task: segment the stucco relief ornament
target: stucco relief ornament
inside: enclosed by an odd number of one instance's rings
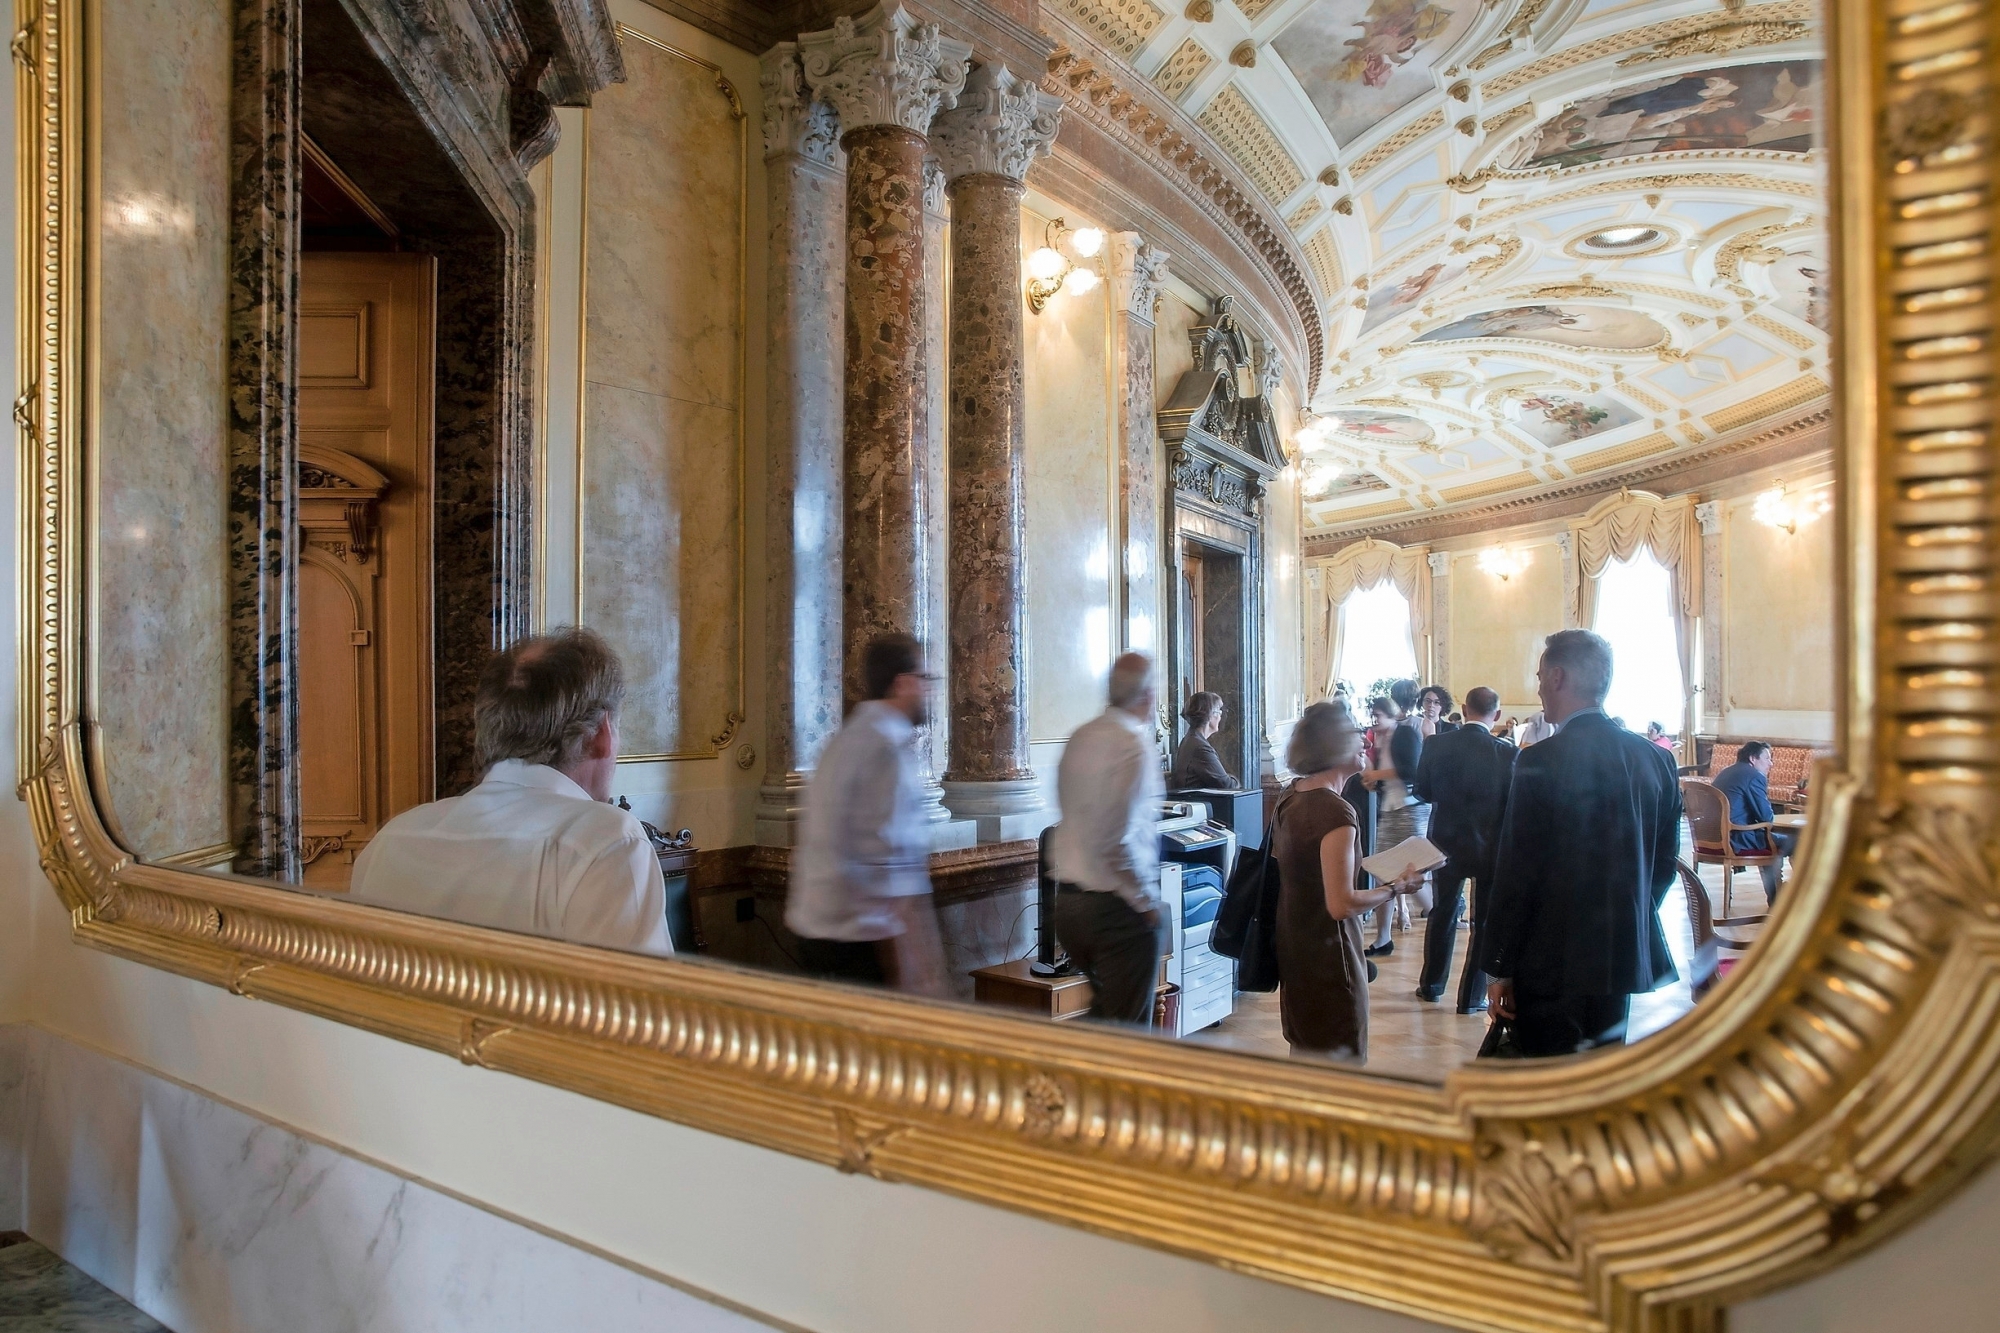
[[[939,111],[954,106],[966,82],[971,46],[941,36],[936,24],[923,24],[903,8],[879,6],[858,19],[839,17],[832,29],[804,35],[799,42],[804,78],[817,97],[831,103],[845,131],[876,126],[897,126],[926,135]]]
[[[1110,272],[1115,308],[1137,318],[1151,321],[1168,277],[1170,254],[1146,242],[1138,232],[1117,232],[1110,237]]]
[[[830,105],[814,97],[804,80],[796,43],[780,43],[761,57],[760,85],[762,90],[764,151],[768,158],[791,152],[828,166],[839,166],[839,121]]]
[[[949,179],[972,174],[997,174],[1022,182],[1035,158],[1050,152],[1059,128],[1063,100],[1014,75],[1003,65],[982,65],[971,73],[955,108],[937,116],[931,130],[932,145]]]

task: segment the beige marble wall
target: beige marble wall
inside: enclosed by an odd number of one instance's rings
[[[1207,320],[1207,316],[1170,290],[1162,296],[1156,308],[1154,347],[1158,404],[1164,404],[1187,371],[1193,367],[1193,354],[1188,335],[1191,329]]]
[[[106,780],[109,811],[127,846],[156,858],[227,841],[226,354],[228,288],[228,147],[231,53],[230,7],[216,0],[136,0],[88,7],[100,57],[90,91],[97,178],[87,207],[99,261],[93,327],[97,384],[91,413],[97,495],[91,707]]]
[[[1526,568],[1504,581],[1479,569],[1476,550],[1454,551],[1450,575],[1450,679],[1446,685],[1460,701],[1468,689],[1483,685],[1499,691],[1505,712],[1524,715],[1538,708],[1535,673],[1544,638],[1564,627],[1562,554],[1552,539],[1508,544],[1530,557]]]
[[[1025,342],[1029,733],[1034,742],[1061,739],[1104,708],[1104,690],[1115,641],[1111,551],[1115,499],[1107,283],[1083,297],[1060,293],[1039,313],[1026,316]],[[1041,245],[1048,217],[1025,207],[1021,234],[1025,253]],[[1071,226],[1086,225],[1069,213]]]
[[[1730,734],[1768,734],[1806,739],[1830,739],[1834,693],[1833,522],[1825,519],[1789,533],[1757,523],[1751,515],[1755,497],[1747,495],[1723,502],[1722,561],[1723,588],[1721,692],[1724,730]]]
[[[1302,519],[1298,469],[1289,465],[1269,481],[1264,502],[1265,728],[1271,775],[1282,776],[1285,744],[1305,701],[1305,628],[1303,618],[1300,551]],[[1273,399],[1281,439],[1289,439],[1298,416],[1289,394],[1281,389]]]
[[[636,756],[681,755],[706,751],[743,707],[742,489],[745,124],[716,86],[715,71],[642,40],[625,41],[627,81],[600,94],[589,113],[586,132],[584,412],[581,457],[581,618],[606,634],[625,658],[629,689],[621,725],[623,753]]]

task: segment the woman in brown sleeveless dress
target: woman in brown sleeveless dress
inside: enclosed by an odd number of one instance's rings
[[[1280,889],[1276,937],[1282,1028],[1294,1054],[1360,1062],[1366,1060],[1368,1019],[1367,977],[1358,915],[1391,900],[1405,885],[1358,892],[1357,821],[1354,809],[1337,792],[1362,767],[1361,733],[1343,705],[1326,701],[1308,708],[1295,728],[1288,749],[1288,765],[1298,776],[1273,813],[1272,848],[1279,867]]]

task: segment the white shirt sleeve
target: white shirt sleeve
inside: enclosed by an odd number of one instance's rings
[[[872,735],[853,772],[848,773],[845,796],[846,844],[857,889],[875,898],[914,896],[931,891],[927,874],[912,873],[923,866],[923,851],[909,845],[908,812],[903,808],[902,775],[903,754],[889,738]]]
[[[583,870],[563,909],[562,937],[575,942],[666,956],[674,953],[665,918],[665,891],[663,874],[650,842],[643,836],[623,839],[594,858]]]
[[[1089,831],[1095,844],[1092,857],[1114,883],[1114,891],[1137,911],[1147,912],[1157,905],[1155,892],[1142,878],[1131,841],[1135,833],[1132,813],[1144,790],[1144,766],[1148,757],[1143,746],[1136,743],[1120,746],[1120,751],[1106,766],[1102,775],[1105,818]],[[1154,826],[1148,822],[1136,833],[1150,836]]]

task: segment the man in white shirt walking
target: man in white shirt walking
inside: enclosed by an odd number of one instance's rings
[[[1158,890],[1158,824],[1164,792],[1160,755],[1154,741],[1155,677],[1151,658],[1128,652],[1112,665],[1107,711],[1072,734],[1058,768],[1058,793],[1062,819],[1050,838],[1051,873],[1057,883],[1056,935],[1072,960],[1093,983],[1092,1018],[1144,1025],[1151,1019],[1160,961],[1168,944],[1165,914]]]
[[[933,679],[923,671],[923,646],[907,635],[889,635],[868,643],[863,656],[863,683],[870,696],[854,708],[821,755],[805,793],[800,843],[795,847],[785,922],[800,941],[802,965],[809,974],[941,997],[946,995],[943,955],[927,866],[931,835],[924,808],[917,728],[926,721]]]
[[[490,659],[481,675],[474,705],[476,745],[488,772],[471,792],[406,810],[380,829],[356,860],[349,896],[355,900],[436,917],[590,944],[664,955],[674,952],[666,924],[664,879],[654,850],[637,816],[609,804],[618,748],[617,715],[624,691],[623,667],[603,639],[587,629],[567,628],[520,641]]]

